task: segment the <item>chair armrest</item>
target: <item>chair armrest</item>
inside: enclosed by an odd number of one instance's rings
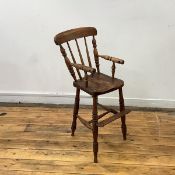
[[[106,55],[97,55],[100,57],[106,60],[112,61],[112,62],[120,64],[124,64],[124,60],[117,58]]]
[[[71,65],[77,69],[83,70],[83,71],[92,73],[92,74],[96,72],[96,69],[90,67],[80,64],[71,63]]]

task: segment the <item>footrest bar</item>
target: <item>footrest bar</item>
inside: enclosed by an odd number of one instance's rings
[[[109,113],[111,112],[109,111],[103,113],[99,115],[98,114],[98,119],[99,119],[103,117]],[[89,124],[93,122],[93,120],[91,120],[88,122]]]
[[[108,124],[112,122],[117,119],[118,119],[127,114],[131,111],[129,110],[125,110],[123,111],[119,112],[121,113],[115,114],[112,116],[102,121],[97,124],[98,126],[99,127],[103,127]]]
[[[87,128],[92,130],[92,126],[89,124],[90,123],[78,115],[77,116],[77,117],[83,125],[87,127]]]
[[[99,106],[107,111],[111,112],[111,113],[115,114],[119,113],[117,111],[111,108],[110,108],[98,103]]]

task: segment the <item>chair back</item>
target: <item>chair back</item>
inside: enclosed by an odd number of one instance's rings
[[[97,72],[101,72],[99,70],[99,61],[97,47],[95,36],[97,35],[97,31],[96,28],[92,27],[80,27],[82,28],[77,28],[65,31],[58,34],[54,37],[55,44],[60,46],[60,50],[65,60],[67,66],[71,74],[75,81],[77,80],[77,77],[73,68],[72,63],[77,64],[77,63],[80,64],[91,67],[92,69],[92,64],[91,60],[88,46],[87,37],[93,36],[92,37],[93,52],[96,68],[97,68]],[[74,41],[77,49],[80,61],[78,62],[71,46],[71,41]],[[86,50],[86,56],[83,55],[79,45],[79,41],[78,40],[83,38],[84,42],[85,52]],[[68,56],[64,47],[66,46],[70,53],[71,60]],[[76,71],[79,77],[79,79],[82,79],[82,76],[78,68]],[[82,58],[86,57],[87,59],[88,65],[85,65],[85,60]]]

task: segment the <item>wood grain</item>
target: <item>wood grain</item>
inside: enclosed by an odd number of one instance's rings
[[[96,28],[92,27],[80,27],[82,28],[78,28],[65,31],[58,34],[54,37],[55,44],[59,45],[65,42],[78,38],[86,37],[88,36],[97,35],[97,31]]]
[[[109,76],[106,75],[101,73],[96,73],[92,76],[88,76],[88,87],[85,86],[83,79],[81,80],[76,80],[78,81],[74,82],[74,86],[79,88],[91,95],[99,95],[111,92],[115,90],[119,89],[119,88],[124,86],[124,82],[121,80],[116,78],[114,79]]]
[[[79,122],[77,122],[78,127],[74,137],[70,137],[71,131],[70,125],[72,118],[72,109],[68,108],[48,108],[40,107],[36,108],[28,107],[0,107],[0,111],[8,113],[0,118],[0,174],[11,175],[45,175],[80,174],[85,175],[89,174],[98,175],[133,175],[137,174],[142,175],[174,175],[175,173],[175,115],[162,112],[150,112],[134,111],[129,114],[127,119],[128,131],[127,141],[122,141],[120,129],[121,122],[115,122],[108,125],[103,129],[99,128],[100,132],[98,140],[100,149],[99,156],[99,164],[94,164],[92,160],[92,133]],[[91,115],[91,109],[83,109],[79,112],[85,119],[90,119]],[[99,110],[101,114],[105,111]]]

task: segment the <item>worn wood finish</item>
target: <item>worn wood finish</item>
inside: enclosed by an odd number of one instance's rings
[[[111,123],[111,122],[123,117],[124,116],[130,112],[129,110],[123,110],[125,111],[120,111],[120,113],[114,114],[115,115],[108,117],[110,118],[106,118],[105,120],[99,122],[98,125],[99,127],[103,127],[108,124]],[[126,133],[124,133],[125,137],[126,139]]]
[[[93,27],[83,27],[79,28],[73,29],[57,34],[54,39],[54,40],[57,45],[63,44],[65,42],[79,38],[81,38],[89,36],[97,35],[97,30]]]
[[[92,133],[77,121],[80,126],[77,129],[77,136],[71,137],[70,135],[71,131],[68,124],[71,123],[71,108],[55,108],[33,107],[0,107],[0,110],[8,113],[0,118],[0,158],[1,162],[0,167],[0,174],[15,175],[53,175],[73,174],[92,175],[96,174],[103,175],[133,175],[137,174],[142,175],[175,175],[175,169],[175,114],[171,113],[157,112],[150,112],[134,111],[128,114],[128,128],[129,128],[127,140],[124,143],[121,138],[120,127],[116,123],[122,123],[117,121],[108,125],[104,129],[100,129],[100,133],[98,136],[98,142],[100,143],[99,164],[92,164],[92,155],[91,151],[92,147]],[[80,109],[79,114],[80,115],[87,119],[91,119],[91,109]],[[29,124],[34,128],[30,130]],[[99,110],[100,113],[105,111]]]
[[[108,93],[113,91],[116,90],[124,85],[124,82],[122,80],[118,79],[117,78],[113,79],[111,77],[101,73],[100,74],[96,73],[92,76],[88,76],[88,87],[85,86],[84,82],[84,78],[81,80],[77,80],[74,84],[75,87],[78,87],[89,94],[94,95],[98,95]]]
[[[114,57],[106,55],[98,55],[99,57],[104,59],[107,60],[120,64],[124,64],[124,60]]]
[[[72,63],[70,64],[77,69],[82,70],[86,72],[89,72],[93,74],[96,72],[96,69],[80,64],[76,64]]]
[[[92,126],[89,124],[92,122],[87,122],[86,120],[79,116],[77,116],[77,117],[84,126],[91,130],[92,130]]]
[[[105,55],[98,55],[97,44],[95,37],[97,34],[97,30],[92,27],[85,27],[83,28],[79,28],[70,30],[57,34],[54,39],[56,44],[60,46],[60,50],[64,58],[70,73],[74,80],[73,84],[78,90],[82,90],[91,95],[93,99],[93,105],[92,120],[89,121],[83,118],[78,115],[79,101],[79,95],[76,94],[74,109],[72,127],[72,136],[74,136],[74,132],[76,128],[76,119],[79,119],[83,125],[92,130],[93,134],[93,142],[94,162],[97,163],[98,161],[97,157],[98,149],[98,140],[97,142],[98,134],[98,127],[102,127],[112,122],[117,119],[121,118],[122,122],[122,127],[123,139],[126,140],[126,132],[125,115],[129,112],[125,110],[124,101],[123,97],[122,88],[124,86],[124,82],[122,80],[115,78],[115,74],[116,68],[115,63],[124,64],[124,60],[117,58]],[[107,93],[114,91],[115,90],[119,90],[120,112],[111,109],[105,108],[107,111],[100,115],[96,114],[98,113],[97,107],[97,103],[98,96]],[[100,72],[100,68],[99,57],[103,58],[106,60],[112,61],[112,76],[108,76]],[[86,38],[86,37],[92,36],[92,42],[94,58],[96,69],[92,68],[92,65]],[[85,65],[85,61],[83,60],[83,56],[79,45],[78,38],[83,38],[84,40],[86,55],[88,62],[88,66]],[[77,62],[75,58],[72,50],[69,43],[72,39],[75,42],[81,64],[77,64]],[[62,45],[62,44],[66,42],[72,58],[73,63],[71,63],[67,55],[65,50]],[[107,115],[109,112],[115,114],[102,121],[98,122],[98,120]],[[76,76],[73,67],[76,68],[77,72],[79,76],[79,80]],[[84,71],[84,77],[82,77],[79,70]],[[92,74],[88,75],[88,72]],[[96,72],[97,69],[97,74]]]
[[[98,120],[105,116],[106,115],[110,113],[111,112],[107,111],[99,115],[98,116]],[[93,123],[93,119],[88,122],[89,124]]]

